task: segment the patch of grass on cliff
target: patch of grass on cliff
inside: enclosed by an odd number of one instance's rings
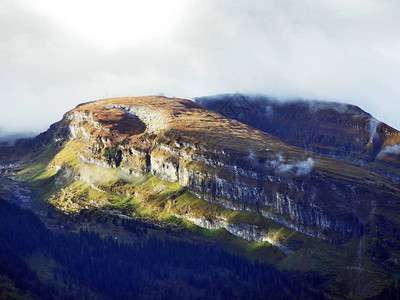
[[[239,211],[235,211],[228,215],[228,222],[232,224],[244,224],[255,225],[259,227],[259,228],[268,229],[273,229],[277,230],[282,228],[282,225],[280,225],[273,221],[262,216],[261,213],[255,212]]]
[[[134,215],[136,217],[149,217],[154,215],[155,212],[156,211],[149,208],[145,207],[143,208],[141,208],[137,210],[136,211]]]
[[[102,207],[107,206],[113,203],[113,206],[117,207],[123,211],[128,202],[131,207],[131,197],[97,189],[91,184],[83,180],[77,180],[66,186],[50,198],[50,202],[57,208],[65,212],[72,213],[79,212],[82,208],[93,207]]]
[[[70,167],[68,168],[76,169],[80,166],[82,162],[80,157],[78,156],[76,151],[74,147],[76,147],[76,142],[70,141],[72,142],[68,142],[66,146],[55,156],[53,160],[53,164],[62,166],[63,165]]]
[[[49,198],[52,195],[57,192],[58,188],[54,182],[54,175],[58,172],[55,170],[48,170],[47,167],[52,160],[63,148],[55,147],[51,144],[50,145],[45,146],[39,154],[34,154],[30,157],[26,158],[33,162],[28,164],[25,168],[18,173],[17,180],[28,183],[34,192],[37,197],[33,197],[33,207],[36,209],[44,209],[44,200]]]
[[[103,182],[99,187],[110,197],[110,202],[111,206],[122,210],[126,213],[133,215],[135,217],[149,217],[157,219],[161,219],[162,218],[161,214],[165,213],[165,206],[168,200],[172,198],[175,194],[181,190],[179,183],[172,183],[164,181],[153,175],[148,175],[129,182],[125,182],[120,179],[117,174],[114,174],[114,178],[112,180]],[[130,196],[126,196],[127,192]]]
[[[138,203],[134,198],[125,196],[120,196],[116,201],[112,202],[112,206],[123,211],[128,210],[128,211],[134,209],[138,206]]]
[[[185,220],[181,218],[179,218],[171,214],[165,212],[160,215],[161,219],[165,224],[176,227],[181,228],[187,228],[187,222],[185,222]]]
[[[254,260],[258,260],[266,262],[275,264],[285,258],[285,254],[276,247],[273,246],[267,242],[253,243],[255,242],[249,242],[243,239],[233,235],[224,228],[214,229],[206,229],[193,224],[188,222],[189,221],[184,220],[188,229],[195,233],[197,235],[206,240],[218,242],[222,247],[222,248],[231,253],[238,255],[243,255],[250,259]]]
[[[30,158],[33,162],[29,164],[22,170],[18,173],[18,180],[28,182],[37,196],[34,200],[34,207],[39,208],[43,206],[44,200],[48,199],[58,191],[62,186],[55,184],[55,177],[58,172],[56,166],[67,166],[71,169],[74,170],[78,169],[82,162],[75,152],[74,147],[77,147],[76,142],[70,141],[63,148],[55,147],[52,143],[46,146],[35,156]],[[48,167],[53,165],[53,167]]]
[[[171,192],[175,192],[179,190],[180,186],[178,182],[173,182],[173,183],[166,181],[165,181],[154,175],[149,174],[145,176],[141,182],[139,183],[142,188],[151,191],[159,193]],[[164,189],[157,190],[160,186],[164,187]]]
[[[170,200],[171,205],[171,209],[175,212],[180,215],[184,215],[189,214],[194,217],[210,217],[218,215],[224,210],[222,207],[216,204],[208,202],[195,196],[186,190],[183,194],[176,198]]]
[[[31,159],[34,161],[18,173],[18,178],[20,181],[33,182],[40,178],[45,178],[44,173],[46,173],[46,169],[51,160],[63,149],[54,147],[51,143],[50,145],[45,146],[41,152],[36,156]]]
[[[157,219],[172,225],[175,224],[180,226],[184,226],[183,222],[177,220],[180,219],[172,216],[175,215],[188,215],[194,217],[212,217],[221,214],[225,211],[221,206],[203,200],[195,196],[181,187],[178,182],[172,183],[164,181],[153,175],[148,175],[134,182],[124,184],[118,187],[118,191],[123,192],[129,190],[135,195],[130,198],[110,200],[111,205],[126,212],[130,212],[135,217],[145,217]],[[109,191],[116,189],[111,181],[102,185],[102,187],[107,186]],[[122,194],[120,197],[123,198]]]
[[[98,187],[109,197],[110,205],[134,216],[141,217],[149,217],[162,220],[166,216],[170,216],[173,214],[184,215],[189,213],[192,216],[214,216],[224,210],[220,206],[198,198],[184,189],[176,182],[173,183],[162,180],[156,176],[150,174],[129,183],[117,180],[115,176],[112,180],[102,182]],[[125,195],[129,191],[129,197]]]

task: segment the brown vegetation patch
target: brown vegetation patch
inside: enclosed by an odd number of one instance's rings
[[[95,115],[95,121],[97,121],[101,124],[113,131],[117,132],[119,134],[129,136],[137,135],[142,133],[146,130],[146,126],[141,120],[136,117],[132,116],[117,109],[111,109],[107,110],[103,108],[100,112]]]

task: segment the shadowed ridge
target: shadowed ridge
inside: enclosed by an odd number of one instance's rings
[[[395,181],[400,183],[400,132],[384,123],[377,120],[368,113],[356,106],[342,103],[332,102],[299,100],[281,101],[263,96],[254,96],[240,95],[241,101],[247,105],[229,104],[240,96],[236,95],[226,94],[199,98],[195,99],[198,103],[212,110],[271,134],[289,144],[323,154],[373,170]],[[245,106],[252,106],[252,111],[247,110],[243,113]],[[230,111],[225,107],[231,107]]]

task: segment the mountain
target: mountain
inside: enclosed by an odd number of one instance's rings
[[[368,113],[353,105],[333,102],[296,100],[286,101],[281,101],[263,96],[252,96],[237,94],[226,94],[207,97],[196,98],[196,102],[207,108],[271,134],[279,138],[286,143],[358,165],[381,174],[399,183],[400,179],[400,132],[384,123],[379,121]]]
[[[278,111],[274,127],[272,119],[267,122],[264,114],[258,114],[258,109],[267,103],[240,100],[243,111],[251,117],[245,120],[236,115],[229,115],[238,105],[231,102],[231,97],[220,107],[221,99],[208,98],[198,102],[215,110],[215,112],[189,100],[163,97],[109,98],[82,104],[65,114],[62,120],[34,139],[24,139],[0,149],[0,162],[4,175],[0,189],[0,195],[8,194],[9,199],[19,199],[43,216],[52,207],[72,217],[77,216],[87,211],[100,211],[126,219],[139,219],[176,230],[187,230],[204,239],[217,241],[230,251],[272,263],[281,268],[299,273],[301,278],[311,273],[317,274],[321,281],[311,288],[323,289],[327,296],[337,297],[382,295],[395,286],[400,269],[400,234],[399,230],[400,186],[396,181],[397,166],[384,160],[381,165],[388,164],[393,167],[385,173],[377,162],[380,153],[396,147],[394,135],[384,134],[389,126],[377,125],[378,134],[369,135],[370,145],[349,142],[358,134],[352,126],[357,123],[359,127],[359,139],[365,141],[367,123],[371,124],[372,117],[353,106],[335,109],[336,104],[330,104],[317,115],[326,126],[316,126],[317,113],[310,114],[313,103],[298,102],[290,109],[274,102],[265,111]]]

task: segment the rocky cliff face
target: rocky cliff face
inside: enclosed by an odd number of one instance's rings
[[[340,103],[296,100],[283,102],[265,97],[248,96],[236,94],[234,95],[222,95],[199,98],[195,100],[203,106],[278,137],[287,143],[323,154],[373,170],[393,180],[400,182],[400,132],[376,119],[356,106]]]
[[[372,212],[380,202],[374,200],[383,194],[389,199],[396,197],[400,191],[388,181],[377,175],[318,154],[285,144],[271,135],[254,129],[242,123],[224,117],[188,100],[151,97],[109,99],[81,105],[66,114],[62,120],[43,135],[47,141],[51,135],[53,142],[73,149],[84,163],[100,165],[105,168],[117,168],[140,177],[150,173],[170,182],[177,182],[196,196],[224,208],[237,211],[258,212],[268,219],[309,235],[329,240],[338,235],[342,238],[358,237],[363,234],[365,225]],[[262,228],[254,228],[244,224],[238,227],[224,223],[222,227],[239,236],[247,236],[254,240],[264,240],[260,235]],[[49,166],[60,172],[63,168],[62,161]]]
[[[38,201],[46,200],[57,209],[72,215],[84,210],[100,211],[127,219],[141,218],[158,226],[178,229],[175,234],[184,233],[184,239],[188,229],[229,245],[253,257],[258,257],[288,269],[316,271],[328,280],[327,287],[334,296],[368,297],[389,286],[391,278],[396,282],[400,269],[400,186],[396,183],[398,149],[397,132],[381,123],[376,123],[372,117],[355,107],[328,104],[314,111],[309,104],[303,102],[282,104],[272,102],[264,108],[265,114],[259,114],[254,103],[249,101],[225,102],[220,106],[212,99],[206,105],[230,117],[228,118],[188,100],[159,97],[142,97],[138,98],[117,98],[82,104],[65,114],[63,119],[35,138],[16,141],[14,145],[0,145],[0,196],[27,208],[36,209]],[[39,207],[38,213],[46,215]],[[383,176],[372,170],[378,170]]]

